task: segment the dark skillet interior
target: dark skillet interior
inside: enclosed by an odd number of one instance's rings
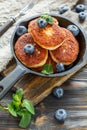
[[[59,24],[61,27],[65,27],[65,29],[68,25],[73,24],[79,27],[80,32],[78,36],[76,38],[78,41],[79,42],[80,50],[77,60],[75,61],[73,65],[70,69],[66,69],[64,72],[58,73],[55,74],[45,75],[41,73],[35,72],[28,68],[30,72],[41,76],[51,77],[62,76],[63,76],[73,72],[77,70],[80,70],[78,69],[82,67],[86,64],[87,58],[87,44],[86,37],[82,29],[76,24],[68,19],[64,17],[58,16],[60,15],[56,15],[52,14],[54,15],[50,15],[53,16],[58,19],[59,23]],[[11,45],[12,51],[14,55],[15,59],[16,57],[17,62],[21,63],[20,62],[15,55],[14,48],[15,43],[17,40],[19,38],[15,35],[16,29],[15,29],[14,33],[11,39]],[[21,25],[28,27],[29,21],[31,21],[33,19],[39,17],[37,16],[41,16],[39,15],[34,17],[33,17],[20,22],[20,23],[16,26]],[[26,65],[25,68],[27,68]]]

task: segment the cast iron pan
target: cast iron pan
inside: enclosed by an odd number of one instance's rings
[[[70,68],[70,69],[60,73],[52,74],[47,75],[33,71],[22,64],[17,58],[14,51],[14,46],[17,39],[17,38],[16,34],[15,36],[16,28],[12,36],[11,41],[11,49],[14,57],[17,63],[17,65],[15,69],[6,77],[0,81],[0,89],[1,87],[0,96],[0,100],[9,90],[16,82],[18,80],[25,74],[28,73],[30,73],[45,77],[52,77],[63,76],[76,71],[80,69],[82,67],[87,63],[87,44],[86,37],[84,33],[80,27],[75,23],[64,17],[58,15],[52,14],[50,15],[53,16],[58,19],[60,26],[65,27],[65,29],[68,25],[73,24],[75,24],[80,30],[80,32],[78,36],[77,37],[78,43],[79,41],[80,50],[79,55],[72,68]],[[40,16],[40,15],[36,16],[35,16],[31,18],[24,20],[26,21],[22,21],[16,26],[21,25],[28,27],[27,26],[29,22],[29,21]]]

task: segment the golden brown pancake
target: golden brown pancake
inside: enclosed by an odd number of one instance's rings
[[[53,70],[55,74],[56,71],[56,64],[53,60],[49,52],[48,58],[46,62],[46,64],[52,64]]]
[[[77,39],[74,37],[74,36],[68,29],[61,27],[62,31],[64,31],[65,35],[65,39],[69,38],[75,40]]]
[[[56,24],[55,25],[55,20],[52,25],[48,24],[45,28],[40,28],[37,23],[37,19],[33,19],[35,20],[30,21],[28,27],[31,34],[34,39],[34,40],[37,44],[43,48],[50,50],[53,50],[57,48],[62,45],[62,44],[65,39],[65,33],[66,32],[62,31],[61,27]]]
[[[72,38],[68,38],[61,46],[56,49],[52,51],[50,51],[50,53],[52,58],[56,63],[61,62],[65,65],[68,65],[74,62],[77,58],[79,51],[79,45],[77,41],[78,40],[76,40]]]
[[[25,33],[27,34],[23,34],[17,41],[14,48],[15,50],[16,55],[19,60],[26,66],[32,68],[36,68],[41,66],[45,64],[48,57],[48,51],[47,50],[42,48],[37,44],[35,43],[33,38],[32,37],[30,33]],[[33,54],[26,54],[24,51],[24,47],[26,44],[30,44],[29,43],[34,45],[35,50],[34,50]]]
[[[53,20],[54,24],[58,25],[59,23],[57,19],[53,17]],[[28,27],[28,32],[30,32],[29,28]],[[38,20],[38,19],[37,18],[37,20]],[[30,25],[30,22],[29,23]]]
[[[49,53],[48,56],[47,60],[45,64],[52,64],[54,74],[56,71],[56,64],[52,59]],[[32,68],[32,70],[39,72],[41,72],[44,66],[43,64],[43,66],[36,68]]]

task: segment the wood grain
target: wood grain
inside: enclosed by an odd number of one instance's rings
[[[31,123],[31,125],[25,130],[87,130],[87,83],[85,82],[80,82],[68,80],[68,81],[61,85],[63,86],[61,86],[64,90],[64,94],[63,98],[59,99],[55,98],[52,94],[50,95],[37,105],[36,104],[35,111],[36,112],[35,116],[33,116]],[[18,127],[19,118],[14,118],[7,113],[3,112],[0,112],[0,129],[3,130],[23,130]],[[60,125],[54,117],[54,112],[58,109],[59,109],[62,108],[66,110],[68,115],[68,116],[65,122],[63,122],[65,123]],[[10,91],[5,97],[2,102],[3,103],[5,104],[11,101],[11,99],[12,91]]]
[[[31,74],[27,74],[22,77],[14,86],[16,89],[21,88],[23,88],[24,92],[24,97],[30,100],[31,100],[34,105],[38,104],[40,102],[50,94],[52,90],[55,86],[59,86],[61,85],[74,74],[79,70],[79,69],[74,72],[70,74],[64,76],[52,78],[48,78],[35,75]],[[3,75],[5,75],[5,76],[13,70],[14,66],[16,66],[14,59],[13,59],[5,71],[3,71]]]

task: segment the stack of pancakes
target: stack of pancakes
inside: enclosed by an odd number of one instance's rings
[[[53,24],[47,24],[47,26],[43,28],[40,28],[37,23],[37,19],[35,19],[29,22],[28,29],[28,33],[23,34],[21,37],[19,37],[15,45],[15,51],[16,55],[21,62],[26,66],[33,69],[33,70],[35,69],[39,71],[41,71],[42,67],[46,64],[48,63],[52,64],[55,73],[56,71],[56,67],[55,69],[56,63],[62,62],[65,65],[69,65],[74,62],[77,58],[79,51],[79,44],[75,37],[74,37],[70,31],[65,28],[59,26],[58,23],[57,19],[53,18]],[[24,46],[29,43],[33,44],[35,49],[33,54],[26,54],[24,51]]]

